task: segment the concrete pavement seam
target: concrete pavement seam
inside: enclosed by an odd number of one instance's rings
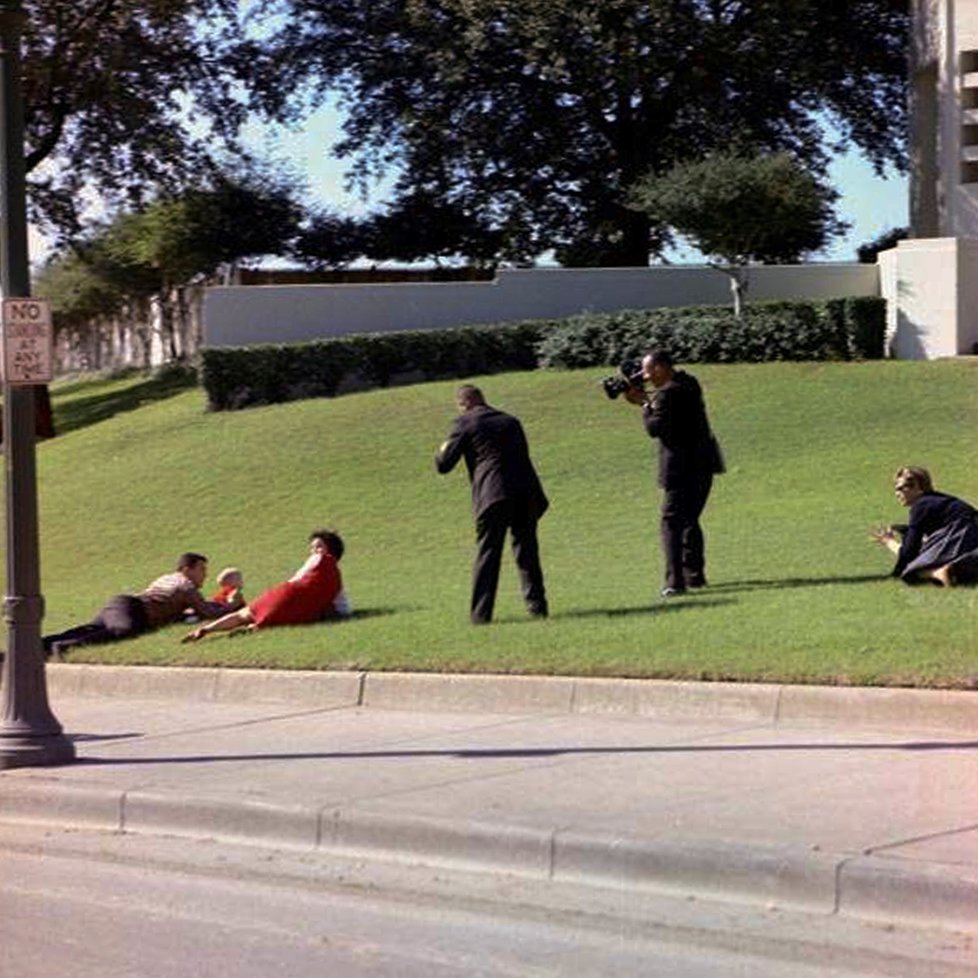
[[[835,869],[833,914],[840,914],[841,910],[842,876],[845,865],[854,857],[850,856],[844,856],[838,863]]]
[[[119,803],[119,831],[126,834],[129,830],[127,822],[127,791],[123,790],[120,794]]]

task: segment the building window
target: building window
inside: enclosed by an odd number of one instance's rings
[[[961,182],[965,184],[978,184],[978,50],[969,50],[960,52],[961,90],[961,124],[960,129],[961,163]]]

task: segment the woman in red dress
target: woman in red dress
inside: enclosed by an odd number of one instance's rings
[[[183,642],[196,641],[215,631],[227,631],[243,628],[250,630],[279,625],[292,625],[318,622],[329,616],[342,589],[342,582],[338,564],[344,551],[343,541],[334,530],[315,530],[309,537],[310,556],[301,568],[289,579],[267,590],[245,607],[198,627],[184,637]]]

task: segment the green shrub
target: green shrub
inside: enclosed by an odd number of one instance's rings
[[[548,321],[530,321],[499,325],[465,327],[447,330],[352,335],[299,344],[263,345],[240,348],[205,348],[201,354],[203,380],[210,410],[222,410],[336,394],[342,389],[386,386],[408,379],[438,379],[509,370],[534,369],[537,364],[536,344]]]
[[[572,368],[603,364],[616,365],[658,345],[669,349],[677,360],[688,362],[754,362],[874,358],[882,356],[885,309],[884,300],[869,297],[811,301],[760,302],[746,305],[740,319],[727,307],[692,307],[626,311],[575,316],[544,332],[538,347],[540,366]]]
[[[884,355],[886,324],[886,308],[885,301],[872,297],[850,297],[844,300],[846,308],[846,317],[852,341],[854,356],[859,359],[881,359]]]
[[[656,346],[668,347],[678,361],[691,362],[750,362],[882,358],[885,326],[885,301],[875,297],[850,297],[820,301],[779,301],[747,304],[739,320],[728,307],[706,306],[580,314],[561,320],[538,320],[440,330],[361,334],[290,345],[265,345],[242,348],[205,348],[201,355],[203,380],[212,411],[337,394],[344,390],[541,367],[575,368],[618,364]]]

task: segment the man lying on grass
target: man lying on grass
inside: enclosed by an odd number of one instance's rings
[[[351,613],[342,588],[342,581],[338,565],[344,551],[343,541],[333,529],[314,530],[309,537],[309,557],[300,569],[289,579],[266,591],[245,607],[198,627],[184,637],[181,642],[196,641],[215,631],[251,630],[279,625],[294,625],[318,622],[330,617],[347,617]]]
[[[216,618],[226,612],[226,605],[206,600],[199,591],[207,575],[207,558],[200,553],[188,552],[180,555],[175,572],[161,576],[136,595],[121,594],[109,599],[92,621],[43,638],[42,643],[45,652],[60,657],[76,646],[106,643],[137,636],[181,619],[189,611],[201,619]]]

